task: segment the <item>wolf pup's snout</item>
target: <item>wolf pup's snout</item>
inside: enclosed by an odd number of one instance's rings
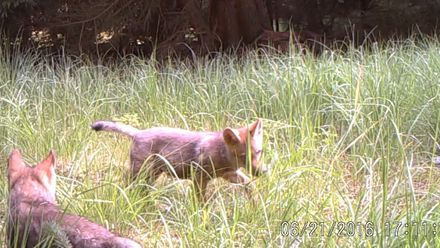
[[[270,171],[266,166],[262,166],[256,169],[257,170],[252,171],[254,176],[268,175],[270,172]]]

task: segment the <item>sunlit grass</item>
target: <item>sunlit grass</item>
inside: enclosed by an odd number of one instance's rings
[[[316,57],[293,50],[287,55],[254,52],[245,57],[219,56],[211,60],[201,60],[194,65],[175,63],[163,66],[129,57],[117,66],[96,66],[63,57],[56,63],[38,60],[32,53],[10,53],[6,50],[0,50],[0,157],[3,176],[0,180],[0,224],[4,225],[7,201],[6,158],[13,147],[19,147],[28,162],[34,164],[53,148],[58,154],[58,201],[67,212],[84,216],[121,234],[143,243],[145,247],[163,246],[208,247],[215,246],[238,247],[289,246],[296,244],[306,246],[388,246],[399,247],[403,244],[434,247],[439,241],[439,172],[431,160],[439,146],[440,116],[440,43],[432,38],[417,42],[410,40],[341,51],[329,50]],[[256,180],[256,191],[250,200],[240,188],[219,180],[209,185],[210,199],[207,204],[198,203],[191,189],[191,184],[164,177],[151,186],[143,177],[132,182],[127,179],[130,140],[115,134],[91,132],[90,124],[99,119],[118,119],[141,128],[168,126],[197,130],[220,130],[227,126],[236,127],[250,123],[260,116],[264,123],[264,161],[271,169],[271,173]],[[351,227],[338,222],[355,222],[354,233],[346,231]],[[284,230],[296,234],[298,238],[283,236]],[[410,227],[397,229],[398,224],[413,223]],[[288,228],[281,230],[283,220],[288,222]],[[329,233],[333,223],[339,224]]]

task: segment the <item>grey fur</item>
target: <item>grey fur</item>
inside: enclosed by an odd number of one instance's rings
[[[248,181],[248,179],[235,172],[245,166],[247,147],[246,143],[248,139],[233,135],[243,135],[243,137],[249,133],[262,135],[261,127],[261,121],[257,120],[252,126],[259,132],[248,131],[248,127],[236,129],[226,128],[225,130],[216,132],[200,132],[168,127],[158,127],[142,130],[120,123],[108,121],[97,121],[92,125],[92,129],[99,131],[106,131],[122,133],[132,138],[133,141],[131,146],[130,155],[132,176],[137,176],[143,166],[147,166],[149,174],[154,181],[161,173],[165,172],[183,179],[187,179],[194,175],[200,193],[202,194],[207,182],[214,177],[222,177],[234,183],[240,183]],[[257,175],[262,171],[256,166],[258,157],[254,157],[257,158],[252,162],[253,172]],[[253,147],[251,147],[253,155],[255,152]]]
[[[14,150],[9,157],[8,178],[10,190],[7,229],[8,247],[33,247],[45,240],[49,236],[54,236],[53,245],[57,247],[92,248],[141,248],[141,245],[133,241],[119,237],[98,224],[94,223],[83,217],[79,216],[66,214],[56,205],[55,198],[55,173],[54,168],[55,158],[52,152],[45,161],[34,167],[29,167],[25,165],[18,150]]]

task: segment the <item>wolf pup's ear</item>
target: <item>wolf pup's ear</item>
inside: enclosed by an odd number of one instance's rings
[[[249,128],[249,131],[252,137],[259,136],[260,136],[262,132],[263,124],[261,119],[257,119]]]
[[[14,149],[11,153],[8,159],[8,168],[11,169],[19,167],[21,167],[25,166],[23,161],[22,158],[20,151],[18,149]]]
[[[8,159],[8,178],[10,186],[12,185],[15,180],[19,177],[21,170],[25,168],[26,166],[23,160],[20,152],[18,149],[14,149],[11,153]]]
[[[223,136],[226,143],[232,145],[239,143],[240,143],[241,139],[238,130],[227,127],[223,132]]]
[[[54,167],[56,162],[56,156],[54,151],[52,150],[51,150],[46,158],[35,167],[41,170],[48,171]]]

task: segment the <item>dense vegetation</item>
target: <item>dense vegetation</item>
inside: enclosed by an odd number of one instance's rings
[[[439,190],[439,171],[431,161],[439,145],[440,123],[440,43],[435,39],[427,38],[421,41],[408,40],[357,48],[326,50],[318,57],[292,49],[287,55],[254,52],[242,57],[220,55],[211,60],[200,59],[194,64],[175,62],[160,66],[151,61],[127,58],[117,65],[101,66],[66,57],[42,60],[33,52],[16,52],[6,49],[0,49],[0,165],[2,176],[0,180],[0,225],[3,233],[7,206],[6,158],[13,147],[19,147],[30,164],[38,162],[53,148],[58,154],[58,182],[57,195],[60,205],[71,213],[82,215],[126,236],[136,239],[147,247],[162,246],[208,247],[221,246],[247,247],[278,246],[290,247],[293,243],[307,246],[371,246],[434,245],[439,242],[439,231],[433,224],[440,225]],[[96,119],[120,120],[140,127],[169,126],[199,130],[219,130],[227,126],[239,126],[252,122],[257,116],[264,119],[264,163],[271,168],[271,174],[256,179],[256,190],[251,200],[243,192],[243,187],[230,185],[219,179],[209,187],[210,200],[204,205],[195,199],[190,183],[164,177],[152,186],[142,177],[133,182],[127,181],[129,140],[118,135],[92,132],[89,125]],[[329,234],[333,222],[351,222],[357,225],[355,232],[347,232],[350,225],[338,236],[338,226]],[[282,236],[285,230],[300,234],[298,238]],[[289,221],[288,229],[282,229],[282,221]],[[312,234],[313,222],[319,223],[319,227]],[[289,225],[298,221],[298,229]],[[409,229],[399,225],[409,223]]]
[[[23,47],[35,47],[53,52],[64,51],[68,54],[83,55],[94,57],[117,57],[121,55],[134,54],[147,57],[153,55],[158,59],[163,59],[169,56],[191,57],[195,54],[203,55],[214,52],[220,52],[239,47],[260,46],[270,44],[283,50],[289,40],[289,31],[295,32],[295,41],[310,46],[317,42],[329,44],[336,40],[343,40],[347,37],[361,42],[367,38],[379,40],[397,35],[406,37],[411,30],[431,34],[439,30],[439,22],[440,2],[433,0],[308,0],[148,0],[92,0],[3,0],[0,4],[0,31],[5,32],[9,40]]]

